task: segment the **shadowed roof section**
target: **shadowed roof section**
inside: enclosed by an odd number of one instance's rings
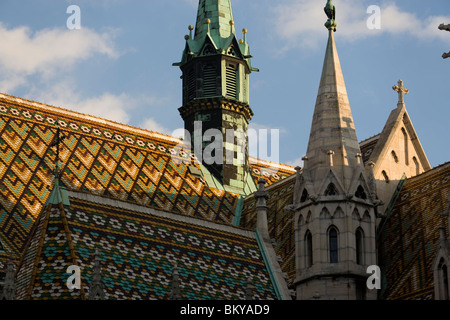
[[[444,223],[441,215],[447,208],[447,200],[450,193],[450,162],[449,162],[430,170],[418,176],[408,179],[405,183],[392,210],[386,220],[383,227],[380,231],[378,242],[381,257],[380,266],[384,273],[381,295],[383,299],[394,300],[430,300],[434,298],[434,284],[432,264],[439,242],[439,227],[445,226],[448,235],[448,223]]]
[[[20,297],[28,299],[86,299],[89,293],[89,285],[91,281],[95,250],[99,249],[103,280],[105,285],[106,299],[132,299],[136,300],[169,299],[173,266],[177,263],[181,286],[181,297],[186,300],[223,299],[244,299],[247,280],[251,279],[256,299],[277,299],[254,232],[188,217],[181,218],[177,215],[127,203],[120,202],[86,194],[69,191],[70,206],[50,206],[39,219],[40,223],[32,239],[32,245],[26,253],[24,261],[18,275]],[[70,275],[64,272],[67,265],[76,265],[81,268],[82,282],[81,290],[70,291],[65,282]]]

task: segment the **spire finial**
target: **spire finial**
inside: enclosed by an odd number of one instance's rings
[[[246,31],[248,30],[244,28],[242,31],[243,35],[243,39],[244,43],[248,42],[246,40],[246,35],[248,31]]]
[[[328,0],[324,10],[328,18],[328,19],[325,24],[325,26],[328,30],[336,32],[336,30],[337,24],[335,20],[336,14],[336,9],[334,5],[332,4],[332,0]]]
[[[207,25],[207,33],[210,34],[210,30],[211,20],[210,19],[206,19],[205,22]]]
[[[245,300],[254,300],[254,288],[255,288],[252,282],[252,278],[250,277],[248,278],[247,278],[245,290]]]
[[[176,261],[172,270],[172,279],[171,290],[169,295],[169,299],[172,300],[180,300],[182,299],[180,285],[180,280],[179,278],[178,265]]]
[[[94,255],[94,263],[91,282],[89,290],[89,295],[88,299],[91,300],[105,300],[105,286],[103,281],[102,276],[100,261],[100,255],[98,249],[96,248]]]
[[[4,282],[3,289],[0,295],[0,299],[5,300],[15,300],[16,298],[16,294],[15,271],[15,265],[13,261],[13,256],[11,253],[6,264],[5,280]]]

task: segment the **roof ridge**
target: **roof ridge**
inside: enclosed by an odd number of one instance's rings
[[[262,159],[252,156],[249,155],[249,160],[250,164],[256,165],[261,164],[266,164],[275,165],[275,167],[282,168],[295,171],[295,167],[290,165],[271,161]],[[252,161],[256,161],[257,162],[252,162]]]
[[[410,181],[414,181],[421,178],[421,177],[425,177],[423,176],[434,174],[436,170],[438,170],[442,169],[447,166],[450,166],[450,161],[449,161],[447,162],[446,162],[430,169],[430,170],[422,172],[421,174],[411,177],[406,180]]]
[[[255,239],[254,231],[243,227],[230,224],[222,224],[217,222],[196,217],[177,214],[172,212],[145,206],[116,199],[105,198],[105,197],[87,193],[68,190],[69,197],[85,203],[92,203],[98,205],[107,207],[118,208],[123,211],[136,213],[161,218],[168,219],[180,223],[186,223],[222,232],[230,233],[248,238]]]
[[[368,141],[373,139],[375,139],[373,138],[380,137],[381,135],[381,133],[377,133],[379,134],[376,134],[359,142],[360,145],[362,145],[366,143],[367,143],[372,141]]]
[[[102,125],[111,126],[123,131],[132,132],[150,137],[151,138],[155,138],[169,142],[182,143],[183,140],[174,137],[169,135],[146,129],[139,128],[131,125],[120,123],[115,121],[102,118],[76,111],[48,104],[19,97],[0,92],[0,98],[3,98],[7,100],[11,100],[21,104],[25,104],[31,106],[43,109],[50,109],[49,111],[57,112],[61,112],[68,116],[70,116],[91,121],[98,123]]]

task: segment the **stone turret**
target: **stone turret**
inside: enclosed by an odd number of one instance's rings
[[[376,216],[375,209],[377,198],[373,182],[366,177],[349,101],[334,38],[337,24],[335,20],[336,8],[329,2],[325,10],[329,19],[325,25],[329,34],[323,68],[312,123],[309,141],[302,172],[298,171],[292,208],[295,212],[296,234],[296,284],[297,299],[339,299],[347,300],[376,298],[376,292],[366,289],[367,266],[376,264],[375,232]]]

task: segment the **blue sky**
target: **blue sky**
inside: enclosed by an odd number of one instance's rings
[[[188,25],[195,24],[198,0],[98,0],[94,1],[18,0],[0,0],[0,91],[9,94],[168,134],[184,126],[178,111],[181,104],[181,71],[171,64],[180,60]],[[450,32],[437,30],[440,23],[450,24],[450,2],[446,0],[371,1],[361,0],[336,0],[338,29],[335,37],[359,140],[363,140],[381,132],[392,109],[396,108],[397,94],[391,88],[401,78],[410,92],[405,98],[407,110],[432,167],[450,161],[449,137],[450,103],[450,59],[442,59],[441,54],[450,51]],[[280,162],[297,165],[306,151],[310,128],[321,72],[327,37],[323,8],[326,0],[232,0],[234,19],[239,38],[243,27],[248,29],[247,37],[253,57],[252,65],[261,70],[251,74],[251,106],[255,114],[252,121],[254,128],[280,129]],[[69,5],[78,5],[81,10],[81,30],[68,30],[65,24],[70,15],[65,12]],[[381,7],[381,30],[369,30],[366,25],[370,4]]]

